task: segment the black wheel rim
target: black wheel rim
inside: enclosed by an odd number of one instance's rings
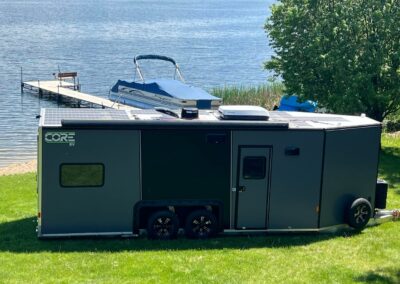
[[[153,226],[152,225],[154,231],[158,237],[168,237],[171,235],[172,231],[174,228],[174,226],[170,217],[159,217],[154,221]]]
[[[357,224],[362,224],[367,222],[369,218],[370,213],[368,207],[365,205],[361,205],[356,208],[354,214],[354,219]]]
[[[198,216],[192,220],[192,232],[198,236],[200,237],[204,237],[209,235],[212,231],[212,221],[209,217],[202,215],[200,216]]]

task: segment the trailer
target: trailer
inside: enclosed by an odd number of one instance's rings
[[[380,146],[381,124],[364,116],[358,116],[276,111],[268,112],[260,107],[240,106],[221,106],[219,110],[184,109],[175,111],[165,109],[131,110],[99,109],[42,109],[38,132],[38,237],[133,235],[146,231],[149,238],[170,239],[183,231],[190,238],[208,238],[222,232],[317,232],[340,227],[352,227],[357,230],[363,229],[378,208],[385,209],[387,184],[377,181],[378,162]]]

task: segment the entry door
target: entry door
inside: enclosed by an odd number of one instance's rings
[[[237,176],[238,183],[236,188],[237,194],[236,229],[262,229],[266,228],[267,216],[267,200],[269,185],[269,172],[270,164],[271,148],[267,147],[239,147],[239,164]]]

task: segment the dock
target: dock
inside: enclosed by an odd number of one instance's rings
[[[54,79],[55,80],[35,81],[31,81],[21,82],[21,91],[26,89],[38,92],[39,96],[46,94],[52,95],[59,99],[65,98],[76,101],[79,107],[82,103],[97,107],[118,109],[125,110],[131,110],[138,109],[133,107],[112,101],[108,99],[80,92],[79,84],[73,83],[67,81]]]

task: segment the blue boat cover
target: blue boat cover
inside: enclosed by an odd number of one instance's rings
[[[316,106],[317,108],[317,103],[313,101],[309,100],[306,101],[301,103],[298,100],[298,96],[294,95],[290,96],[284,96],[281,98],[280,105],[278,110],[283,111],[296,111],[311,112],[315,112]]]
[[[218,100],[220,99],[199,88],[188,85],[176,80],[168,79],[156,79],[152,80],[148,80],[144,83],[140,82],[128,82],[120,80],[115,84],[111,90],[115,93],[118,93],[118,86],[124,86],[129,88],[136,89],[169,97],[173,97],[178,99],[187,100]]]

